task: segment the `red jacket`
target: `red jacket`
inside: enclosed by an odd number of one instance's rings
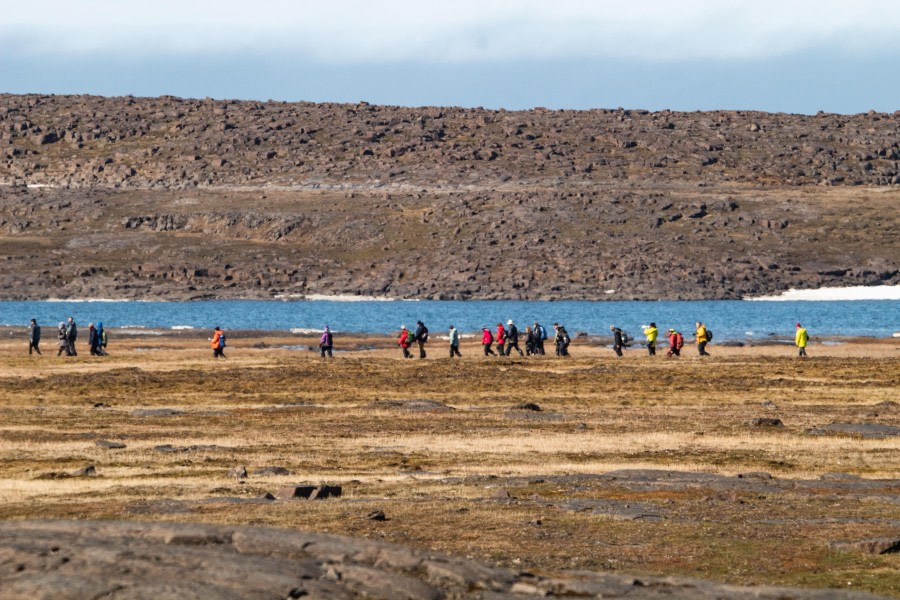
[[[683,347],[683,336],[678,332],[674,332],[668,335],[669,347],[681,350],[680,349]]]
[[[501,323],[497,328],[497,337],[496,337],[498,345],[503,345],[506,340],[506,334],[505,329]]]
[[[405,348],[410,346],[409,337],[409,333],[407,329],[402,330],[398,341],[398,345]]]
[[[493,343],[493,335],[489,329],[483,329],[482,345],[488,345]]]

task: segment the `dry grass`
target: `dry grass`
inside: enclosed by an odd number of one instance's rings
[[[900,496],[900,440],[809,436],[807,428],[834,422],[900,424],[900,406],[886,404],[900,393],[900,345],[896,341],[811,348],[814,358],[799,362],[784,347],[717,349],[714,359],[652,360],[634,353],[618,361],[605,348],[575,347],[575,360],[484,360],[466,346],[466,360],[400,361],[393,350],[346,353],[326,364],[309,353],[253,349],[236,338],[228,362],[212,363],[202,340],[146,337],[119,341],[108,359],[25,357],[19,344],[0,343],[0,398],[5,412],[0,428],[0,518],[77,517],[191,520],[279,525],[371,536],[533,569],[589,568],[713,577],[730,581],[830,586],[854,581],[854,588],[900,595],[898,557],[866,557],[828,552],[826,541],[897,533]],[[781,479],[807,480],[814,490],[822,473],[841,472],[886,480],[876,492],[836,491],[721,494],[702,487],[648,491],[600,482],[589,475],[621,469],[661,469],[729,475],[764,470]],[[346,495],[337,501],[257,503],[245,501],[285,484],[324,481],[343,484]],[[605,514],[563,508],[566,500],[577,499],[650,504],[667,516],[660,522],[622,521]],[[227,472],[233,466],[286,466],[293,475],[234,480]],[[429,411],[401,410],[373,402],[414,399],[440,402],[453,409]],[[97,477],[47,479],[47,474],[70,472],[89,464],[97,466]],[[180,409],[182,416],[134,417],[135,408]],[[749,419],[768,416],[783,419],[784,428],[750,428]],[[98,439],[121,440],[128,448],[108,451],[95,445]],[[384,509],[390,520],[378,524],[363,518],[373,508]],[[524,400],[540,404],[540,413],[511,409]],[[488,499],[499,486],[509,489],[515,500]],[[271,339],[267,343],[298,343],[298,339]]]

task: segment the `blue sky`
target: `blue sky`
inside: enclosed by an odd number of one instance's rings
[[[332,0],[328,2],[256,0],[117,2],[105,0],[31,0],[6,6],[0,15],[0,92],[77,93],[325,101],[412,105],[455,105],[515,109],[537,106],[581,109],[599,107],[696,110],[724,108],[813,113],[819,110],[843,113],[900,110],[900,4],[894,0],[756,0],[606,1],[457,0],[453,2]]]

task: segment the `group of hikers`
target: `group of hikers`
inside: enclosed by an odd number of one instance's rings
[[[63,355],[68,356],[77,356],[76,343],[78,335],[78,328],[74,318],[70,316],[66,322],[59,322],[57,331],[58,343],[58,349],[57,356]],[[107,356],[108,334],[101,321],[96,326],[91,322],[88,327],[88,339],[91,356]],[[29,326],[29,355],[36,353],[40,355],[41,326],[37,323],[36,319],[31,319]]]
[[[521,356],[544,355],[548,335],[546,329],[536,321],[524,331],[524,351],[519,347],[520,333],[513,320],[509,319],[505,326],[501,321],[496,324],[496,333],[488,327],[483,327],[481,340],[484,356],[510,356],[514,350]],[[397,341],[404,358],[414,358],[410,348],[417,344],[420,359],[425,359],[429,333],[427,326],[420,319],[412,332],[403,324]],[[59,342],[57,355],[77,356],[75,344],[78,334],[78,327],[71,315],[66,321],[58,324],[58,338]],[[90,322],[88,338],[91,355],[105,356],[108,342],[107,331],[99,321],[96,326]],[[555,354],[561,357],[569,356],[570,337],[565,327],[558,323],[553,323]],[[713,333],[704,323],[696,321],[694,339],[700,356],[711,356],[706,350],[707,344],[713,340]],[[613,340],[612,350],[620,357],[633,340],[624,330],[614,325],[609,325]],[[684,344],[684,335],[673,327],[665,331],[668,344],[667,357],[680,356]],[[655,322],[641,326],[649,356],[655,356],[660,331]],[[209,341],[215,358],[225,358],[226,336],[222,329],[216,326]],[[333,335],[328,325],[325,325],[319,343],[321,358],[333,358]],[[29,354],[40,353],[41,326],[32,318],[29,328]],[[799,350],[799,357],[805,357],[809,338],[808,331],[797,322],[794,344]],[[449,358],[460,357],[460,332],[451,324],[449,330]]]

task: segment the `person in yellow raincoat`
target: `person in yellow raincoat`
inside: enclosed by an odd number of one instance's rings
[[[647,339],[647,347],[649,356],[654,356],[656,352],[656,342],[658,335],[658,330],[655,323],[651,322],[649,326],[642,326],[643,332]]]
[[[802,327],[800,323],[796,324],[795,344],[799,349],[799,357],[807,357],[806,348],[809,338],[807,330]]]
[[[706,346],[709,341],[707,333],[706,326],[702,322],[696,321],[696,328],[695,337],[700,356],[710,356],[710,354],[706,352]]]

